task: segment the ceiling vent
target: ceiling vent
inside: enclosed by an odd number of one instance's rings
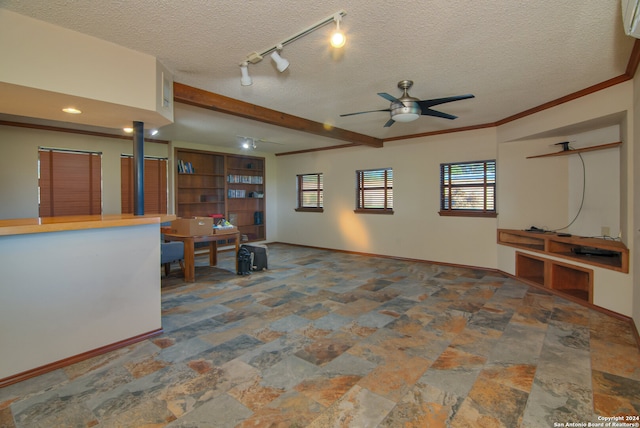
[[[640,0],[622,0],[622,8],[623,22],[625,33],[630,36],[637,38],[640,38]]]

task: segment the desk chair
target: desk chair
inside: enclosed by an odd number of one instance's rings
[[[183,272],[184,272],[184,265],[183,261],[184,257],[184,242],[175,241],[171,242],[161,242],[161,265],[164,265],[165,276],[169,275],[171,262],[178,261]]]

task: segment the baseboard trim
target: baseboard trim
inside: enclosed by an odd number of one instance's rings
[[[145,340],[163,333],[163,328],[158,329],[145,333],[89,351],[76,355],[20,373],[10,376],[6,378],[0,379],[0,388],[1,388],[36,377],[55,370],[77,363],[81,361],[107,353]]]
[[[629,324],[635,337],[637,347],[640,351],[640,335],[632,317],[627,316],[580,299],[545,287],[537,283],[520,278],[506,272],[497,269],[433,261],[420,259],[416,259],[352,251],[329,248],[314,246],[303,245],[277,241],[270,244],[280,244],[338,252],[342,253],[399,260],[402,261],[421,262],[439,265],[464,268],[499,273],[527,284],[534,287],[566,299],[594,310],[616,318]]]

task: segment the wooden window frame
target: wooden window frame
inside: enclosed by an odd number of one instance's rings
[[[496,159],[487,160],[447,163],[440,164],[440,208],[439,215],[444,216],[479,217],[488,217],[493,218],[497,217],[496,186]],[[453,194],[455,189],[463,189],[466,188],[482,188],[483,192],[482,203],[483,207],[474,209],[453,208],[451,195]],[[455,185],[455,175],[452,171],[454,166],[471,166],[476,164],[482,164],[483,171],[482,178],[482,182],[468,182]],[[492,208],[487,204],[491,199],[488,194],[492,192],[493,202]],[[493,174],[493,180],[490,180],[491,170]]]
[[[377,169],[359,170],[356,171],[356,199],[355,197],[356,206],[355,213],[378,214],[393,214],[393,168],[375,168]],[[383,190],[384,207],[378,208],[365,206],[365,195],[371,191],[378,191]],[[384,177],[383,176],[384,183],[382,186],[372,187],[367,187],[366,178],[370,173],[379,173],[383,171]]]
[[[308,174],[297,174],[297,205],[296,212],[323,212],[323,200],[324,188],[323,173],[312,173]],[[312,193],[316,191],[317,195],[316,199],[318,203],[315,207],[304,205],[304,196],[306,192]],[[315,177],[317,185],[315,189],[304,189],[304,179],[307,177]]]

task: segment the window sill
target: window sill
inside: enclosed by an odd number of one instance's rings
[[[443,210],[439,211],[439,216],[446,216],[469,217],[492,218],[496,218],[499,214],[496,212],[480,212],[474,211],[454,210],[452,211]]]
[[[321,213],[325,210],[322,208],[310,208],[306,207],[308,208],[296,208],[295,211],[298,212],[319,212]]]
[[[393,215],[395,211],[388,209],[356,209],[355,208],[354,213],[361,214],[380,214]]]

